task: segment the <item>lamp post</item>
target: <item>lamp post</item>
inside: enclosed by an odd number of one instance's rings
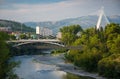
[[[21,24],[21,34],[22,32],[22,22]]]

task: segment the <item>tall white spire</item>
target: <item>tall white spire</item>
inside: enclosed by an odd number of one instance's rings
[[[104,12],[104,7],[102,5],[99,16],[97,23],[97,27],[96,25],[97,29],[100,29],[100,25],[102,20],[103,15],[108,25],[110,23],[106,16]]]

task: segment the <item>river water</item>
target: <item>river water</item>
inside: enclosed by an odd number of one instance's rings
[[[51,63],[54,62],[61,63],[61,61],[55,61],[58,60],[54,58],[54,61],[52,61],[48,59],[47,58],[47,56],[31,55],[32,56],[25,55],[23,56],[17,56],[13,58],[13,60],[18,61],[22,62],[21,63],[19,67],[15,68],[14,74],[15,72],[19,77],[21,79],[92,79],[94,78],[79,76],[75,75],[65,72],[61,70],[59,70],[59,66],[58,68],[55,64]],[[39,61],[38,60],[42,60],[42,61],[37,62]],[[39,59],[37,60],[35,59]],[[45,60],[47,59],[47,61]]]

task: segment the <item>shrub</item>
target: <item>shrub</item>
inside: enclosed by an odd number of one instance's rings
[[[98,71],[100,75],[110,78],[115,79],[120,79],[120,54],[114,54],[106,58],[103,58],[103,59],[99,61],[98,66]]]
[[[75,65],[76,65],[83,68],[84,69],[88,71],[97,71],[97,64],[98,62],[102,57],[101,53],[99,51],[98,52],[96,48],[94,48],[89,52],[85,52],[82,54],[78,56],[80,57],[76,57]]]

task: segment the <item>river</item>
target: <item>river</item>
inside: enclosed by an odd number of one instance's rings
[[[17,56],[13,58],[13,60],[18,61],[22,62],[21,63],[19,67],[15,68],[14,74],[15,72],[19,77],[21,79],[95,79],[93,78],[81,76],[80,75],[78,76],[67,72],[67,68],[69,71],[69,68],[73,67],[71,66],[67,66],[70,64],[65,64],[64,60],[59,57],[61,56],[57,56],[43,55],[25,55],[21,56]]]

